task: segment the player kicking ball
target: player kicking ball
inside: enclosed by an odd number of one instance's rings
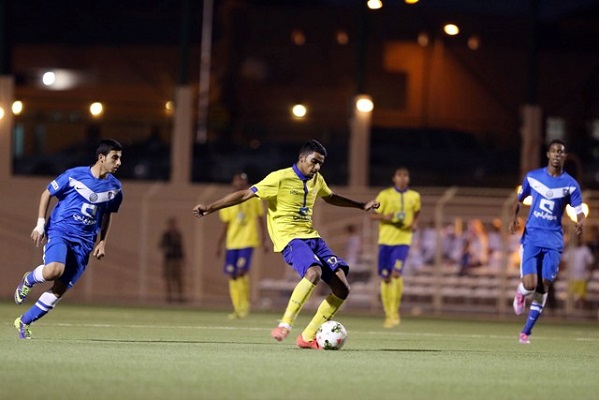
[[[563,169],[567,156],[565,143],[560,140],[554,140],[549,143],[547,154],[548,162],[547,167],[529,171],[525,177],[515,203],[513,220],[509,227],[510,233],[516,233],[518,226],[518,214],[521,202],[528,196],[532,196],[532,202],[521,240],[521,281],[518,286],[513,304],[515,313],[520,316],[525,310],[527,298],[532,297],[528,318],[519,338],[520,343],[528,344],[532,330],[543,310],[547,299],[549,287],[556,278],[564,245],[562,217],[567,204],[574,208],[577,218],[575,231],[578,236],[582,236],[585,217],[582,208],[582,199],[579,183]]]
[[[310,140],[301,147],[298,160],[293,166],[272,172],[261,181],[247,189],[236,191],[208,205],[199,204],[194,207],[193,212],[198,218],[227,207],[233,206],[257,197],[267,202],[268,231],[276,252],[281,252],[286,262],[297,272],[301,279],[294,289],[284,314],[277,327],[270,334],[277,342],[286,339],[298,315],[321,279],[330,286],[331,292],[320,305],[313,318],[296,340],[297,347],[318,350],[318,344],[315,338],[318,328],[325,322],[332,318],[349,295],[349,286],[346,276],[349,270],[347,263],[331,251],[315,229],[312,222],[313,207],[317,197],[321,197],[326,202],[335,206],[356,208],[366,211],[378,208],[380,204],[374,200],[364,203],[355,201],[336,194],[329,188],[320,172],[328,151],[317,140]]]
[[[31,339],[30,324],[41,318],[54,308],[63,295],[77,282],[86,268],[90,254],[99,259],[104,258],[106,241],[111,222],[111,213],[117,213],[123,198],[121,183],[112,174],[116,172],[121,164],[122,146],[115,140],[107,139],[100,142],[96,152],[96,162],[91,166],[73,168],[66,171],[50,183],[41,195],[38,212],[38,222],[31,234],[31,238],[38,247],[47,235],[48,240],[44,247],[44,263],[24,275],[15,292],[14,299],[17,304],[23,304],[34,285],[48,281],[54,281],[53,286],[41,295],[36,303],[13,323],[18,332],[20,339]],[[58,200],[47,222],[46,217],[51,198],[55,196]],[[99,242],[95,243],[99,232]]]

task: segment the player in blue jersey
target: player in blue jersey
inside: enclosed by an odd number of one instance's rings
[[[121,183],[112,174],[116,172],[121,164],[122,147],[117,141],[108,139],[100,142],[96,152],[96,162],[91,166],[73,168],[66,171],[50,183],[41,195],[38,211],[38,222],[31,234],[31,238],[38,247],[47,236],[47,242],[44,247],[43,264],[26,273],[15,291],[14,299],[17,304],[23,303],[34,285],[48,281],[53,281],[52,287],[41,295],[36,303],[14,322],[21,339],[31,339],[30,324],[48,313],[81,276],[87,266],[90,254],[99,259],[104,258],[106,241],[110,226],[112,213],[117,213],[123,198]],[[46,217],[51,197],[56,197],[58,201],[47,222]],[[99,242],[95,242],[99,234]]]
[[[547,154],[548,162],[547,167],[530,171],[525,176],[515,204],[513,220],[508,229],[512,234],[518,229],[518,214],[521,202],[528,196],[532,196],[532,202],[521,240],[521,281],[518,286],[513,304],[515,313],[519,315],[524,312],[527,298],[532,297],[528,318],[519,338],[520,343],[528,344],[532,330],[546,303],[549,287],[556,278],[564,244],[562,217],[567,204],[573,207],[577,216],[575,231],[578,236],[582,235],[585,216],[582,210],[582,199],[580,187],[576,180],[563,169],[567,156],[565,144],[562,140],[554,140],[549,143]]]

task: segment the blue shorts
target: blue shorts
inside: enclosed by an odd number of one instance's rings
[[[390,277],[393,271],[397,271],[400,275],[402,273],[405,262],[407,258],[410,246],[406,245],[398,245],[394,246],[384,245],[379,245],[378,262],[378,273],[380,277],[385,278]]]
[[[79,279],[88,265],[90,253],[94,249],[87,244],[78,242],[71,241],[59,236],[57,237],[50,237],[44,248],[43,260],[45,265],[55,262],[61,263],[65,265],[65,269],[59,280],[63,283],[70,289]]]
[[[526,275],[533,274],[541,275],[543,279],[553,282],[557,276],[562,253],[562,251],[558,250],[535,246],[536,245],[527,244],[521,246],[521,262],[520,269],[521,277]]]
[[[226,250],[225,258],[225,262],[223,270],[225,274],[232,275],[237,275],[242,272],[248,272],[251,264],[251,261],[254,249],[252,246],[247,248],[237,249],[230,249]]]
[[[295,239],[289,242],[282,252],[285,262],[289,264],[301,277],[304,277],[308,268],[314,265],[319,265],[322,270],[322,280],[328,284],[338,268],[343,270],[346,276],[349,272],[349,267],[345,261],[333,253],[321,238],[315,238],[313,239]]]

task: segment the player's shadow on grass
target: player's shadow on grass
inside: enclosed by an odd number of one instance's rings
[[[164,343],[173,344],[216,344],[223,345],[221,344],[244,345],[271,345],[276,343],[245,342],[239,341],[226,341],[204,340],[172,340],[150,339],[145,340],[135,339],[83,339],[92,342],[100,342],[123,343],[155,343],[160,344]]]
[[[253,342],[231,341],[199,340],[171,340],[149,339],[145,340],[131,339],[86,339],[93,342],[129,343],[145,343],[168,344],[211,344],[228,345],[226,344],[235,345],[256,345],[281,346],[281,344],[269,342],[270,343]],[[405,352],[416,353],[441,352],[444,350],[430,349],[393,349],[389,348],[375,349],[356,349],[346,348],[339,351],[348,352]],[[293,348],[296,350],[304,350],[306,349]]]
[[[425,353],[432,352],[430,353],[439,352],[443,352],[443,350],[427,349],[391,349],[387,348],[377,349],[353,349],[349,348],[351,349],[343,349],[340,351],[347,352],[410,352],[421,353],[419,352]]]

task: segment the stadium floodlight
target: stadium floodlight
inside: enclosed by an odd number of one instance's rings
[[[92,117],[97,118],[101,116],[103,114],[104,108],[103,104],[100,102],[94,102],[90,105],[89,110]]]
[[[460,31],[458,26],[452,23],[449,23],[444,26],[443,30],[447,35],[452,36],[458,35]]]
[[[357,111],[361,113],[368,113],[372,112],[374,108],[374,104],[371,97],[367,95],[361,95],[356,98],[355,105]]]
[[[22,101],[18,101],[18,100],[13,102],[11,108],[14,115],[20,115],[23,111],[24,106],[23,105]]]
[[[307,107],[302,104],[297,103],[293,106],[291,110],[293,117],[297,119],[301,119],[306,117],[307,113]]]

